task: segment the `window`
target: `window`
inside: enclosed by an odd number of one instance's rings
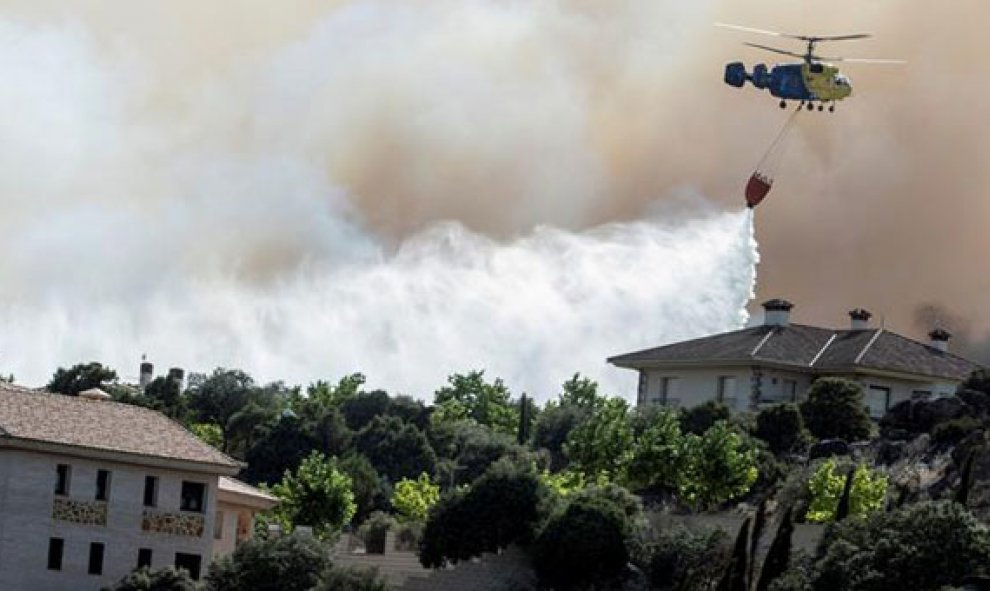
[[[917,400],[929,400],[932,396],[932,392],[928,390],[914,390],[912,393],[912,399]]]
[[[109,495],[111,476],[111,472],[106,470],[98,470],[97,475],[96,492],[95,499],[99,501],[106,501],[109,499]]]
[[[198,580],[200,576],[201,562],[201,556],[193,554],[180,553],[176,553],[175,558],[175,569],[184,569],[188,571],[190,575],[194,580]]]
[[[661,377],[659,399],[656,401],[664,405],[672,405],[676,406],[679,402],[679,400],[673,397],[677,394],[677,389],[678,377]]]
[[[50,538],[48,552],[48,569],[57,571],[62,569],[62,564],[64,545],[64,540],[60,538]]]
[[[158,478],[154,476],[146,476],[145,481],[144,488],[143,503],[145,507],[157,507],[158,485]]]
[[[61,464],[57,465],[56,475],[55,494],[65,496],[69,494],[69,489],[71,469],[69,465]]]
[[[883,416],[890,407],[891,392],[889,387],[875,386],[871,385],[868,390],[867,401],[870,416],[873,418],[879,418]]]
[[[222,511],[217,511],[215,516],[214,531],[214,539],[218,540],[222,539],[223,535],[223,523],[224,515]]]
[[[796,380],[789,380],[785,379],[783,382],[783,393],[784,399],[793,402],[797,402],[797,385]]]
[[[205,511],[206,492],[204,483],[200,483],[183,481],[181,486],[180,507],[181,511],[201,512]]]
[[[137,568],[148,567],[150,568],[152,563],[152,550],[148,548],[140,548],[138,553]]]
[[[736,395],[736,378],[733,376],[719,376],[717,383],[717,394],[716,398],[717,402],[724,403],[730,407],[734,407],[736,402],[735,393]]]
[[[104,543],[94,542],[90,544],[90,548],[88,570],[88,574],[93,575],[102,575],[103,571]]]

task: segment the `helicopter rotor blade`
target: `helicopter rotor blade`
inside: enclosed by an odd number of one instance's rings
[[[760,49],[771,52],[785,55],[797,58],[803,59],[805,56],[802,54],[758,44],[746,42],[744,45]]]
[[[827,36],[820,36],[800,35],[788,33],[784,33],[762,29],[716,22],[714,26],[745,32],[799,40],[808,42],[837,41],[863,39],[873,36],[867,33]]]
[[[808,40],[821,41],[833,41],[852,40],[869,38],[873,35],[866,33],[858,33],[860,34],[855,34],[832,36],[823,36],[809,37]]]
[[[716,22],[715,26],[739,31],[772,36],[799,39],[803,39],[803,37],[801,36],[754,28]]]

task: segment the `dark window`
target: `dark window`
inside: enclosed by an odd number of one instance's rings
[[[96,492],[95,499],[99,501],[107,501],[109,498],[109,493],[111,477],[111,472],[106,470],[98,470],[97,475]]]
[[[57,464],[57,476],[55,488],[55,495],[69,495],[70,465],[61,464]]]
[[[215,516],[214,533],[214,539],[218,540],[222,539],[223,533],[223,527],[224,513],[221,511],[217,511]]]
[[[175,558],[175,569],[184,569],[188,571],[192,579],[196,580],[200,579],[201,560],[201,556],[199,555],[182,553],[176,553]]]
[[[157,506],[158,477],[153,476],[146,476],[144,487],[144,497],[143,504],[147,507],[153,507]]]
[[[137,568],[147,567],[151,567],[152,561],[152,550],[147,548],[141,548],[138,553]]]
[[[62,564],[64,544],[64,540],[60,538],[50,538],[49,542],[48,557],[48,570],[62,570]]]
[[[180,506],[180,511],[205,512],[205,496],[206,492],[204,483],[189,482],[183,481],[181,489]]]
[[[103,571],[104,544],[95,542],[90,544],[89,562],[88,569],[88,573],[92,575],[102,575]]]

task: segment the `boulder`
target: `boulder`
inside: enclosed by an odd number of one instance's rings
[[[840,439],[829,439],[822,440],[812,445],[809,451],[809,460],[838,456],[850,455],[851,451],[849,444],[845,441]]]
[[[903,457],[906,443],[902,441],[891,441],[880,439],[875,445],[876,460],[880,465],[891,466]]]
[[[929,432],[936,424],[964,416],[973,414],[973,408],[962,399],[956,396],[927,400],[911,400],[903,401],[891,407],[880,422],[881,435],[885,438],[892,439],[906,439],[906,434],[915,435]],[[978,401],[980,392],[969,396],[973,401]]]

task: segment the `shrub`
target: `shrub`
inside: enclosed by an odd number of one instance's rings
[[[933,444],[947,446],[954,445],[958,443],[971,433],[978,430],[982,430],[983,426],[980,421],[970,416],[966,416],[949,420],[939,423],[932,429],[931,438]]]
[[[295,534],[271,540],[252,540],[242,544],[231,554],[212,563],[206,577],[206,590],[211,591],[310,591],[330,565],[328,548],[312,536]]]
[[[386,537],[389,530],[397,528],[398,522],[390,515],[380,511],[375,511],[361,525],[357,531],[357,536],[361,539],[364,544],[366,552],[370,554],[381,554],[385,552]]]
[[[376,569],[371,569],[352,567],[341,567],[337,566],[330,569],[323,574],[320,581],[311,591],[392,591],[392,587],[385,578],[379,575]]]
[[[846,482],[847,472],[838,470],[834,459],[823,461],[808,482],[810,501],[806,519],[813,522],[827,522],[835,520],[838,507]],[[863,517],[882,508],[886,493],[888,482],[887,476],[873,471],[861,464],[855,468],[849,498],[849,515]]]
[[[273,514],[287,532],[295,526],[300,525],[312,526],[319,537],[327,537],[340,530],[354,515],[356,507],[351,489],[351,478],[337,468],[336,460],[327,458],[315,450],[305,459],[294,473],[286,472],[282,481],[271,489],[280,499],[279,505],[273,510]]]
[[[861,386],[857,383],[849,380],[837,378],[823,378],[814,382],[808,393],[808,399],[800,404],[800,409],[806,426],[813,435],[820,439],[838,438],[847,441],[858,441],[868,439],[872,432],[872,423],[864,402],[864,394]]]
[[[636,561],[638,565],[646,574],[651,586],[655,588],[683,591],[711,588],[721,577],[727,558],[726,550],[728,541],[725,533],[720,530],[696,531],[683,529],[661,532],[656,539],[645,544]]]
[[[796,405],[788,403],[775,405],[764,410],[757,414],[755,436],[767,443],[771,450],[776,454],[798,451],[806,445],[808,437],[800,411]]]
[[[425,522],[429,509],[439,500],[440,492],[440,486],[432,483],[428,474],[422,473],[417,480],[405,479],[401,480],[395,485],[392,497],[392,505],[404,520]]]
[[[627,538],[632,528],[628,515],[612,499],[602,495],[589,495],[571,500],[563,511],[553,516],[535,541],[532,553],[534,567],[541,581],[556,590],[566,590],[615,580],[629,561]]]
[[[158,570],[152,570],[144,567],[130,573],[113,586],[104,587],[104,591],[197,591],[198,585],[192,580],[187,571],[183,570],[177,570],[171,567]]]
[[[729,421],[732,416],[731,410],[725,405],[719,402],[713,401],[709,401],[700,405],[684,410],[680,416],[681,428],[685,433],[701,435],[719,421]]]
[[[957,582],[967,575],[978,574],[990,565],[990,529],[958,504],[947,502],[924,502],[891,512],[878,512],[866,520],[847,520],[833,527],[822,540],[814,584],[816,590],[842,589],[852,591],[900,591],[905,589],[934,590]]]
[[[698,508],[707,509],[748,492],[757,479],[758,473],[756,465],[758,453],[756,446],[744,435],[739,433],[722,420],[704,433],[701,437],[692,434],[686,435],[684,443],[684,468],[679,484],[679,493],[682,499]]]

